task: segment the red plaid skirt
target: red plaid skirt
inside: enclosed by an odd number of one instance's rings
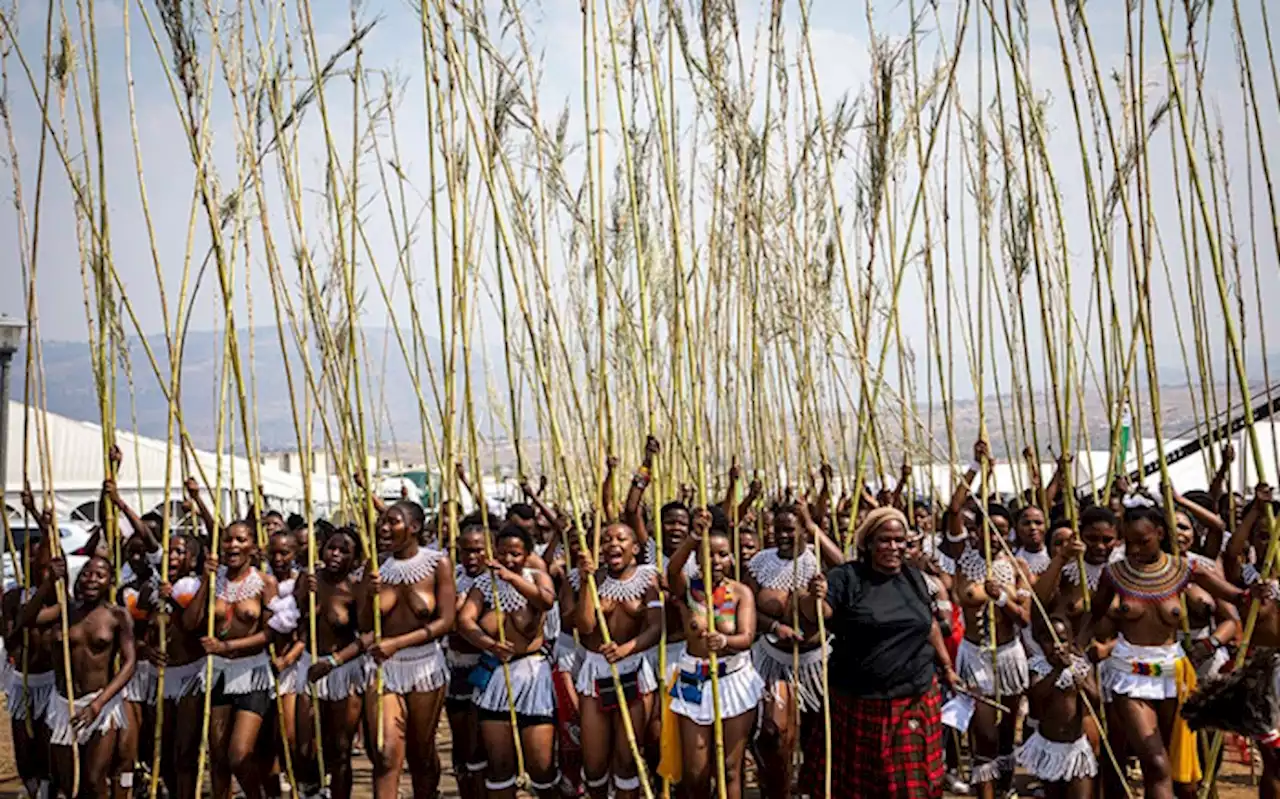
[[[939,799],[942,795],[942,782],[945,769],[941,718],[941,698],[936,684],[924,695],[891,700],[861,699],[831,692],[832,799]],[[824,730],[817,726],[804,744],[805,764],[801,778],[801,791],[813,797],[824,797],[825,761]]]

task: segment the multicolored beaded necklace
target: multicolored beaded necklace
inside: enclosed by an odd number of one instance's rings
[[[1191,579],[1194,569],[1190,562],[1183,558],[1176,558],[1163,552],[1159,560],[1144,567],[1137,566],[1127,559],[1109,564],[1106,568],[1116,591],[1123,596],[1141,602],[1159,602],[1181,593]]]
[[[715,623],[728,622],[734,624],[736,629],[736,617],[737,603],[732,590],[727,583],[722,583],[714,587],[712,594]],[[705,588],[702,578],[696,578],[690,581],[688,589],[688,602],[692,610],[700,614],[705,614],[706,607],[705,603],[706,597]]]

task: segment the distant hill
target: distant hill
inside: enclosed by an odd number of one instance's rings
[[[365,328],[367,357],[362,358],[365,409],[380,407],[379,413],[366,412],[367,434],[388,441],[419,442],[420,416],[410,371],[393,331],[387,328]],[[239,331],[238,339],[245,379],[256,378],[257,426],[262,450],[296,449],[297,444],[283,356],[274,327],[253,330],[253,368],[250,374],[248,359],[250,337],[248,329]],[[210,331],[191,331],[185,343],[181,375],[183,415],[189,432],[198,447],[213,448],[216,438],[218,395],[223,362],[223,334]],[[48,411],[73,418],[96,421],[101,419],[89,348],[85,342],[44,341],[43,351]],[[131,427],[135,413],[140,434],[166,439],[168,402],[139,338],[128,339],[133,391],[122,366],[116,368],[117,425]],[[23,399],[25,353],[21,352],[14,359],[15,368],[11,381],[11,397],[17,400]],[[167,349],[163,334],[146,339],[168,381]],[[304,378],[301,359],[290,341],[289,363],[300,403]],[[422,362],[424,382],[428,363],[436,370],[443,359],[439,341],[430,338]],[[485,374],[477,354],[471,372],[478,403],[485,397]],[[498,367],[490,377],[505,392],[505,371]],[[428,382],[421,387],[428,409],[436,405]],[[500,351],[490,364],[502,365]],[[413,346],[406,332],[406,345]],[[228,401],[234,406],[234,391]]]
[[[420,417],[410,372],[390,328],[364,328],[368,354],[363,360],[366,408],[379,408],[379,413],[366,412],[366,435],[406,453],[420,450]],[[194,331],[188,334],[183,361],[183,411],[188,430],[199,448],[214,448],[223,345],[222,333]],[[282,356],[274,327],[253,330],[259,445],[263,451],[295,449],[297,445]],[[100,417],[88,346],[83,342],[45,341],[44,361],[49,411],[73,418],[97,421]],[[128,341],[134,389],[131,393],[122,367],[117,376],[117,417],[119,426],[131,428],[134,413],[140,434],[165,439],[168,403],[138,338]],[[1163,418],[1166,437],[1179,436],[1194,428],[1199,400],[1187,386],[1183,366],[1161,369]],[[476,401],[483,413],[490,388],[504,402],[507,394],[502,350],[494,346],[488,354],[488,374],[479,353],[474,354],[471,369]],[[962,459],[980,430],[976,401],[970,396],[955,401],[952,421]],[[1101,397],[1087,391],[1085,414],[1090,442],[1094,448],[1106,448],[1110,417]],[[1021,445],[1016,441],[1004,442],[996,397],[987,398],[989,436],[995,457],[1004,458]],[[1040,395],[1036,401],[1041,447],[1057,446],[1052,426],[1053,401]],[[936,396],[931,435],[945,447],[947,428]],[[22,400],[24,353],[18,353],[12,383],[12,398]],[[422,361],[437,370],[442,358],[439,341],[430,339]],[[1263,390],[1261,361],[1255,357],[1250,364],[1254,394]],[[301,392],[303,373],[297,352],[289,352],[296,389]],[[146,339],[159,360],[168,357],[163,335]],[[249,331],[239,331],[239,343],[248,380]],[[1227,397],[1226,385],[1218,385],[1214,391],[1221,410]],[[428,382],[421,387],[429,410],[436,405]],[[499,461],[514,460],[508,446],[497,446]],[[1002,398],[1009,426],[1013,424],[1012,404],[1008,396]],[[1272,355],[1273,378],[1280,382],[1280,355]],[[537,436],[529,408],[524,436]],[[915,411],[923,423],[928,417],[927,403],[919,402]],[[896,422],[883,430],[889,448]],[[1139,421],[1149,426],[1149,409],[1141,408]],[[896,419],[901,410],[885,409]],[[237,429],[237,450],[244,451]],[[428,424],[439,425],[433,412]],[[1233,403],[1240,402],[1232,385]],[[315,441],[321,441],[318,424]],[[161,365],[167,376],[167,361]]]

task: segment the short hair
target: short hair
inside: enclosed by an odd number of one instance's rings
[[[1005,505],[997,502],[987,504],[987,515],[992,518],[999,517],[1003,518],[1012,525],[1014,521],[1013,515]]]
[[[1080,525],[1082,529],[1096,524],[1105,524],[1113,527],[1117,526],[1117,519],[1115,515],[1108,507],[1098,505],[1086,509],[1080,518]]]
[[[267,510],[263,515],[263,519],[270,518],[276,518],[280,519],[284,522],[284,517],[282,513],[278,510],[273,509],[271,510]]]
[[[524,529],[515,524],[509,523],[503,526],[498,532],[495,539],[495,543],[508,539],[518,539],[524,546],[526,553],[532,553],[534,548],[533,541],[531,535]]]
[[[507,509],[507,519],[517,518],[526,521],[534,521],[537,515],[533,506],[527,503],[512,503]]]
[[[684,513],[687,515],[691,515],[688,507],[682,502],[678,500],[673,500],[661,506],[660,515],[664,516],[670,512],[679,511]]]
[[[729,530],[729,520],[723,509],[718,505],[710,505],[706,507],[711,516],[711,523],[710,528],[711,532],[719,532],[727,535]]]
[[[392,505],[388,510],[398,510],[405,515],[408,521],[412,523],[416,523],[420,528],[424,526],[425,518],[425,514],[422,506],[415,502],[407,500],[401,500]]]

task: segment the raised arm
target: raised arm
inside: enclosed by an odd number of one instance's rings
[[[57,603],[50,604],[56,595],[56,582],[66,579],[66,564],[64,559],[59,557],[52,560],[48,571],[37,590],[21,608],[18,626],[22,628],[29,628],[54,622],[60,617],[61,609]]]
[[[1271,502],[1272,488],[1265,483],[1261,483],[1256,486],[1254,498],[1250,503],[1241,522],[1232,533],[1223,556],[1224,573],[1232,580],[1238,582],[1242,579],[1242,571],[1245,559],[1251,544],[1251,533],[1263,513],[1263,509]]]
[[[989,449],[986,441],[979,439],[974,446],[974,460],[967,468],[961,480],[957,485],[953,493],[949,506],[953,520],[953,525],[957,523],[956,518],[970,496],[970,489],[972,484],[986,464],[989,458]]]
[[[725,494],[720,504],[721,509],[730,520],[734,520],[734,514],[737,508],[737,503],[736,499],[737,487],[741,477],[741,470],[736,455],[732,457]]]
[[[189,499],[200,518],[210,541],[212,541],[215,534],[216,526],[214,517],[202,499],[197,481],[194,477],[188,477],[184,483],[185,489]]]
[[[140,535],[145,547],[148,552],[153,552],[160,549],[160,545],[153,534],[151,529],[121,497],[115,479],[106,479],[103,484],[103,494],[126,519],[136,534]],[[112,474],[118,474],[118,468],[122,459],[122,454],[118,447],[113,445],[110,451],[110,459],[112,463]]]
[[[376,493],[369,490],[365,482],[363,470],[358,469],[353,472],[353,482],[361,491],[367,494],[376,512],[379,516],[387,510],[386,502]]]
[[[752,479],[749,485],[747,493],[739,504],[737,510],[737,519],[742,520],[755,503],[763,494],[763,484],[758,475]]]
[[[1062,488],[1073,459],[1071,454],[1065,453],[1059,456],[1054,474],[1045,490],[1045,509],[1052,508]]]
[[[615,495],[614,478],[616,469],[619,463],[617,455],[610,454],[606,459],[605,470],[601,488],[601,507],[606,521],[614,517],[615,501]]]
[[[1217,513],[1185,498],[1176,489],[1170,486],[1170,491],[1175,505],[1180,508],[1206,528],[1206,535],[1203,555],[1214,559],[1219,555],[1226,532],[1226,523]]]
[[[801,522],[804,526],[810,540],[812,540],[820,554],[823,562],[829,567],[839,565],[847,560],[843,551],[828,537],[824,533],[811,514],[805,497],[801,496],[796,501],[795,505]]]
[[[42,510],[37,507],[29,481],[24,481],[24,487],[21,493],[21,501],[24,509],[36,522],[42,538],[47,539],[52,523],[51,510]]]
[[[1233,445],[1229,442],[1223,446],[1221,463],[1210,484],[1209,493],[1216,504],[1229,489],[1230,469],[1235,459],[1236,454]]]
[[[660,452],[660,442],[652,434],[646,438],[644,458],[633,476],[624,504],[622,520],[629,525],[644,539],[639,542],[643,548],[647,539],[647,530],[644,530],[643,518],[640,511],[643,496],[652,479],[652,469],[654,457]]]
[[[902,498],[905,488],[909,484],[912,471],[912,467],[909,461],[904,458],[899,477],[894,489],[891,493],[890,498],[890,502],[893,508],[903,509]]]
[[[1024,449],[1022,453],[1026,466],[1029,485],[1035,503],[1047,508],[1047,499],[1040,472],[1038,460],[1032,447],[1028,445]]]

